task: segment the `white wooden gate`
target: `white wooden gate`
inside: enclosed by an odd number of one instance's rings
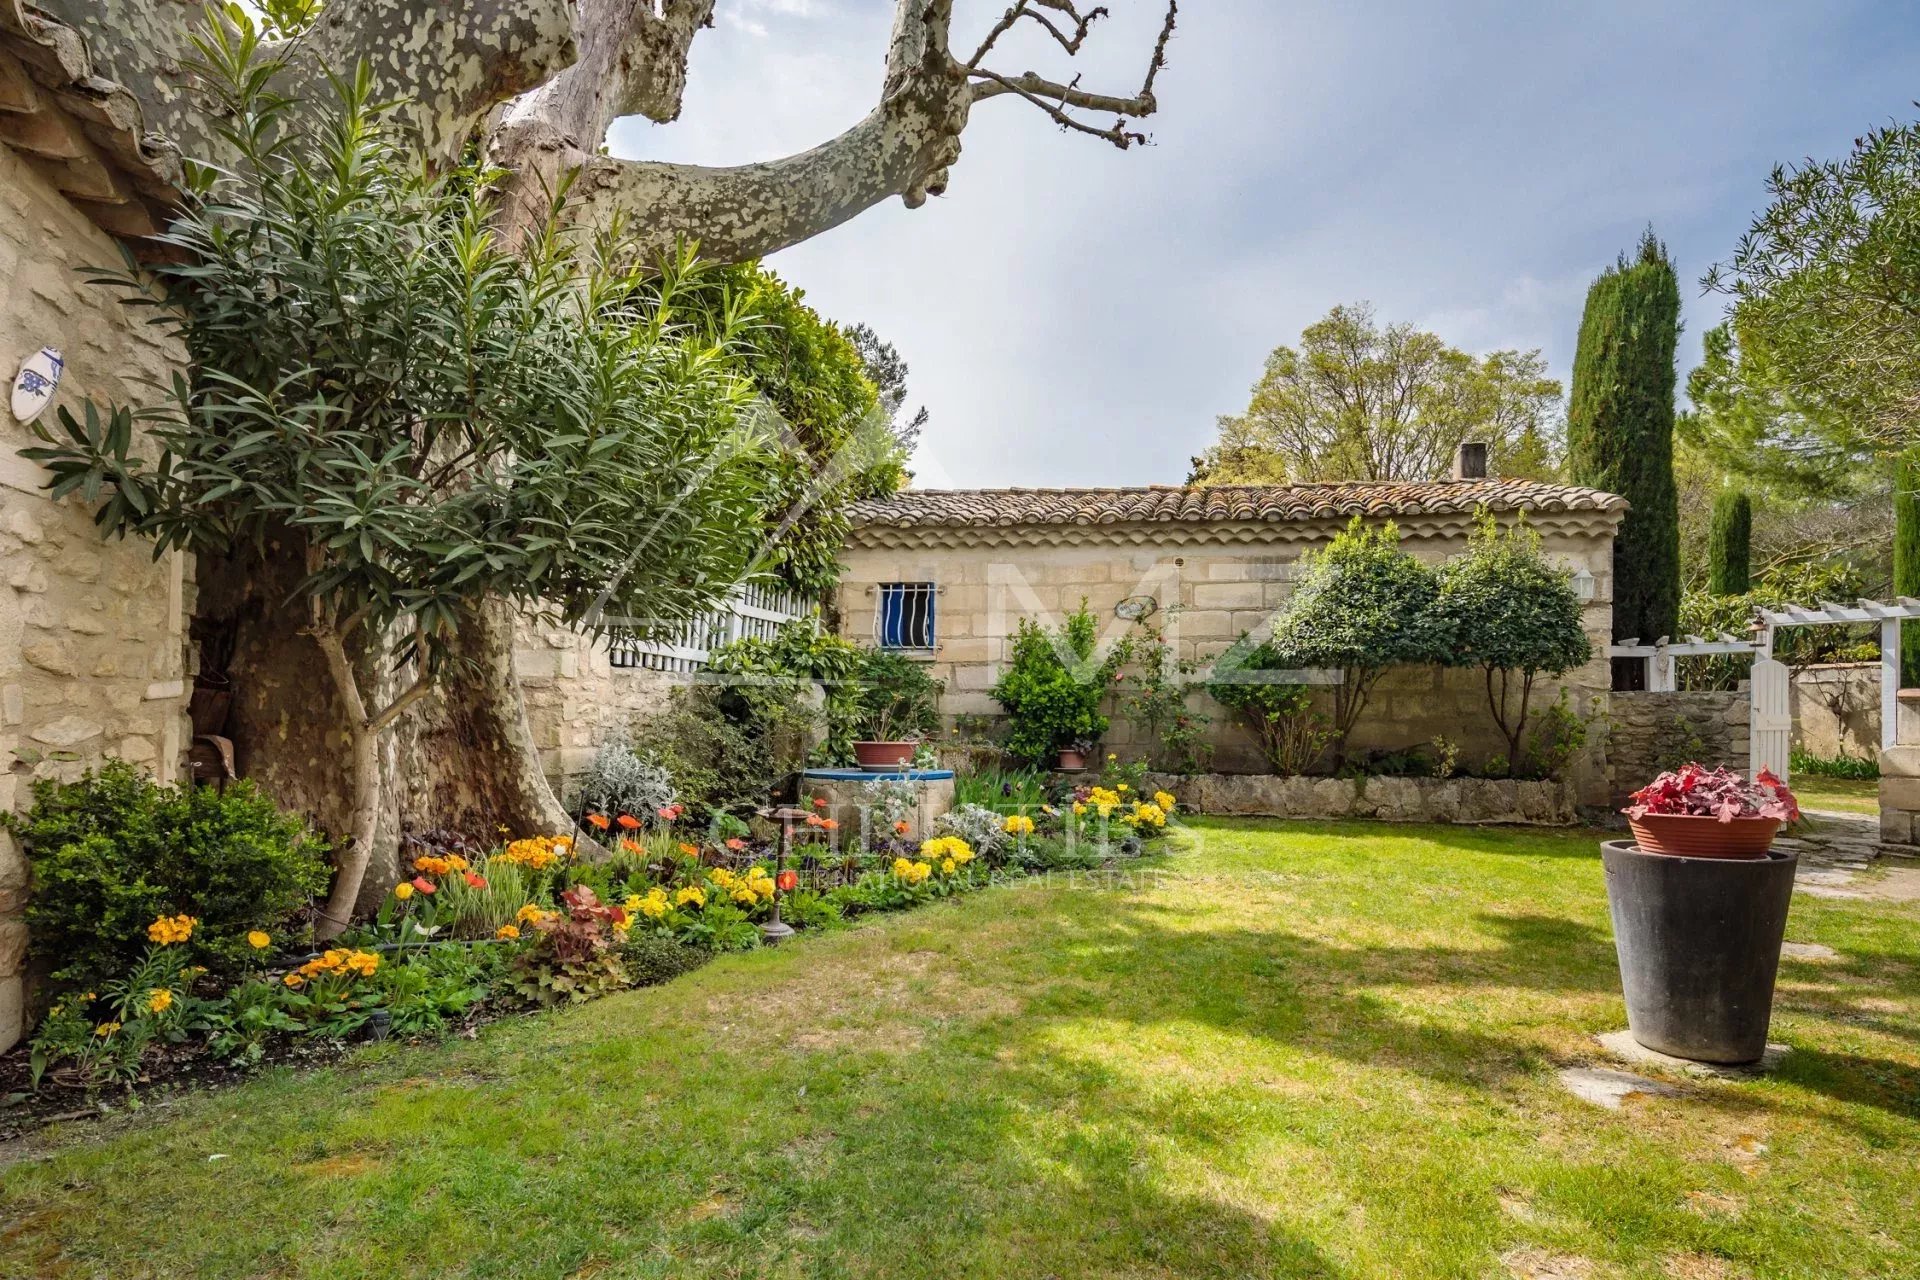
[[[1788,779],[1792,723],[1789,670],[1785,664],[1771,657],[1755,660],[1751,669],[1750,769],[1755,777],[1763,769],[1769,770],[1784,781]]]

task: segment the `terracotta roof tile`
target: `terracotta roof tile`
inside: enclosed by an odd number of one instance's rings
[[[1624,511],[1628,505],[1623,497],[1592,489],[1531,481],[1487,480],[1412,482],[1356,482],[1288,485],[1166,486],[1103,488],[910,489],[887,498],[860,502],[851,510],[854,527],[970,527],[1157,523],[1272,522],[1468,513],[1482,506],[1496,512]]]

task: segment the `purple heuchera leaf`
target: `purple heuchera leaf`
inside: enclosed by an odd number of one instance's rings
[[[1713,817],[1724,823],[1740,817],[1769,817],[1790,824],[1801,817],[1797,801],[1784,782],[1765,768],[1750,782],[1725,767],[1710,770],[1697,763],[1688,763],[1677,770],[1663,773],[1629,798],[1634,802],[1623,811],[1636,819],[1651,814]]]

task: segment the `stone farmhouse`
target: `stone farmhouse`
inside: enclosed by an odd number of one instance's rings
[[[1494,478],[1438,482],[1084,489],[911,490],[857,507],[836,603],[842,633],[855,641],[903,649],[923,658],[948,687],[942,708],[949,717],[994,717],[1000,709],[989,693],[1019,622],[1025,616],[1056,621],[1084,601],[1102,620],[1106,639],[1117,639],[1142,612],[1157,619],[1180,658],[1206,664],[1244,634],[1259,634],[1291,592],[1303,554],[1325,543],[1357,516],[1369,522],[1394,521],[1408,550],[1436,564],[1463,549],[1479,509],[1506,521],[1523,518],[1539,532],[1550,560],[1574,573],[1596,657],[1561,681],[1584,712],[1607,696],[1613,538],[1627,505],[1618,495],[1568,486]],[[1378,686],[1352,740],[1356,749],[1401,749],[1444,736],[1475,762],[1507,748],[1486,710],[1484,687],[1476,672],[1408,669],[1388,674]],[[1214,767],[1230,773],[1262,770],[1253,739],[1218,705],[1199,694],[1194,703],[1210,711]],[[1596,743],[1576,770],[1582,802],[1606,800],[1602,752]],[[1107,749],[1123,751],[1134,744],[1135,728],[1117,718],[1106,739]],[[1536,690],[1536,707],[1559,696],[1556,684]]]

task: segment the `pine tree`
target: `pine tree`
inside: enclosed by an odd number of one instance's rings
[[[1667,252],[1649,228],[1632,260],[1624,255],[1590,287],[1577,344],[1568,417],[1569,472],[1574,482],[1623,495],[1632,504],[1615,541],[1613,615],[1614,638],[1638,637],[1647,641],[1677,633],[1680,590],[1677,494],[1672,461],[1680,298],[1676,276]]]
[[[1712,513],[1708,552],[1709,589],[1713,594],[1723,596],[1742,595],[1751,589],[1750,564],[1750,547],[1752,510],[1750,497],[1744,490],[1724,489],[1716,495]]]
[[[1895,524],[1893,582],[1895,596],[1920,596],[1920,448],[1907,450],[1896,458],[1894,493]],[[1902,624],[1902,686],[1906,688],[1920,687],[1920,621],[1909,621]]]

